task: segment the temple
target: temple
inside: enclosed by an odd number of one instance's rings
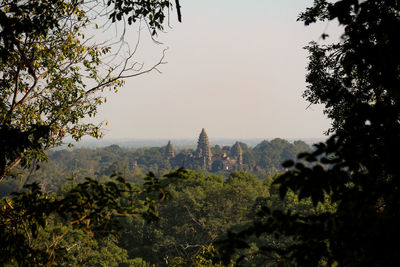
[[[166,147],[165,152],[165,156],[167,160],[171,159],[175,157],[175,154],[173,146],[171,141],[170,139]]]
[[[242,170],[243,164],[243,154],[242,149],[239,142],[236,142],[232,147],[230,151],[217,153],[213,155],[210,147],[210,143],[206,132],[203,127],[198,139],[197,148],[193,153],[189,152],[182,152],[175,155],[174,149],[171,141],[169,141],[165,149],[165,159],[169,161],[174,168],[182,167],[193,168],[199,167],[206,170],[215,172],[222,170],[229,171]],[[217,146],[214,149],[218,151]],[[227,153],[231,155],[227,157]]]
[[[201,160],[202,164],[201,164],[203,169],[210,169],[212,164],[212,155],[208,138],[207,133],[206,134],[204,127],[201,132],[198,140],[198,144],[196,152],[196,156]]]
[[[243,165],[243,154],[242,149],[239,142],[237,141],[231,149],[231,154],[234,159],[235,159],[237,164],[241,166]]]

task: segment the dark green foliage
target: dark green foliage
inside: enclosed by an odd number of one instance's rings
[[[21,131],[17,128],[9,127],[5,125],[0,125],[0,178],[5,176],[15,165],[10,164],[22,157],[20,156],[26,154],[26,151],[29,151],[30,157],[38,159],[42,159],[46,158],[40,139],[48,137],[49,131],[48,127],[44,126],[32,126],[30,130],[25,131]],[[25,158],[19,164],[23,167],[29,167],[31,162]]]
[[[44,150],[62,144],[62,140],[68,135],[77,141],[86,134],[98,138],[102,136],[99,125],[82,122],[83,118],[96,116],[97,107],[106,100],[100,93],[106,88],[116,90],[124,84],[124,79],[132,77],[127,68],[110,67],[110,62],[104,65],[104,55],[111,53],[111,43],[88,43],[85,39],[89,26],[99,30],[95,21],[101,17],[109,17],[105,24],[127,19],[129,24],[137,20],[146,21],[153,35],[163,28],[164,19],[170,8],[169,1],[130,1],[108,0],[106,9],[106,1],[64,0],[0,0],[0,72],[2,77],[0,96],[0,136],[1,140],[0,161],[0,181],[12,169],[20,164],[25,168],[32,160],[45,160]],[[113,62],[119,67],[121,63]],[[129,65],[126,59],[125,66]]]
[[[11,52],[18,48],[18,36],[22,34],[50,34],[53,29],[62,27],[59,19],[66,16],[74,9],[78,8],[85,1],[75,0],[70,1],[58,0],[31,0],[27,1],[11,0],[1,0],[0,23],[1,29],[0,36],[1,44],[0,51],[3,61],[7,59]],[[166,11],[170,6],[169,1],[163,0],[154,1],[138,0],[126,1],[112,0],[108,0],[106,4],[115,10],[108,16],[112,21],[121,20],[126,16],[129,25],[141,19],[145,19],[150,25],[153,34],[156,34],[157,30],[162,30]],[[68,4],[72,9],[65,8]],[[21,20],[21,14],[24,14]],[[175,3],[179,5],[179,1]]]
[[[7,176],[18,176],[10,172],[18,166],[22,172],[31,166],[29,175],[18,183],[17,192],[0,199],[0,265],[37,266],[57,264],[64,265],[68,248],[58,246],[65,236],[71,231],[80,234],[84,232],[92,237],[91,250],[105,246],[111,251],[102,250],[103,257],[90,253],[86,253],[86,261],[72,260],[68,264],[87,264],[93,266],[104,264],[116,267],[119,263],[128,264],[124,252],[113,243],[104,239],[117,232],[119,223],[117,217],[140,216],[147,221],[155,221],[158,204],[168,196],[155,174],[150,173],[141,187],[132,185],[119,176],[104,182],[88,178],[80,183],[73,183],[58,194],[50,194],[41,189],[53,183],[53,190],[58,190],[61,185],[55,185],[48,176],[36,183],[27,183],[36,166],[36,162],[46,160],[45,149],[59,145],[67,134],[78,141],[83,135],[102,136],[97,125],[82,123],[82,119],[96,114],[97,106],[103,102],[104,98],[92,95],[107,88],[116,88],[123,85],[122,79],[133,76],[121,74],[128,69],[118,70],[119,75],[114,74],[115,68],[101,69],[102,55],[109,53],[111,48],[107,44],[87,43],[83,31],[89,25],[99,28],[94,21],[96,16],[109,15],[110,21],[122,20],[126,14],[129,25],[139,19],[147,22],[153,34],[162,29],[165,13],[169,11],[169,1],[128,1],[110,0],[106,3],[113,8],[114,13],[109,14],[107,9],[94,10],[104,1],[64,0],[0,0],[0,74],[1,78],[0,101],[0,182]],[[38,241],[39,233],[52,233],[52,240],[45,246]],[[107,252],[118,260],[104,261]],[[123,168],[114,162],[111,168]],[[101,171],[107,175],[111,172],[109,168]],[[65,182],[59,177],[57,182]],[[48,220],[52,221],[49,229]]]
[[[95,265],[100,262],[112,266],[119,264],[132,264],[144,260],[143,267],[152,262],[159,265],[185,266],[206,263],[218,265],[218,254],[211,245],[229,229],[236,232],[246,228],[261,210],[264,205],[278,209],[287,209],[294,210],[299,214],[321,213],[327,208],[323,206],[314,209],[310,201],[301,201],[292,193],[282,202],[279,197],[279,188],[270,185],[275,178],[270,178],[263,181],[253,175],[242,172],[232,172],[227,179],[213,174],[206,175],[181,168],[170,172],[160,179],[151,173],[146,177],[144,187],[127,183],[120,178],[101,183],[92,179],[77,184],[71,183],[63,186],[59,195],[50,195],[42,192],[37,185],[33,186],[39,199],[46,198],[43,202],[33,201],[34,208],[29,210],[37,210],[40,203],[46,212],[38,217],[46,221],[45,225],[38,224],[37,237],[29,239],[21,224],[18,230],[22,238],[14,252],[31,250],[37,263],[50,262],[57,264]],[[260,256],[258,251],[267,245],[286,246],[294,242],[290,239],[267,236],[260,240],[252,239],[242,263],[248,266],[255,264],[262,267],[264,263],[272,264],[279,261],[279,255]],[[16,208],[18,201],[11,197],[2,199],[4,204],[11,200]],[[158,205],[159,199],[163,199],[171,194],[171,199]],[[56,152],[56,158],[63,158],[62,153]],[[20,216],[19,220],[26,222],[25,216]],[[17,195],[22,196],[31,191],[25,191]],[[152,220],[156,212],[159,220]],[[36,217],[30,217],[29,222],[34,222]],[[15,226],[16,218],[9,222]],[[235,254],[236,260],[242,254]],[[154,221],[150,225],[146,219]],[[21,205],[21,213],[25,204]],[[21,255],[18,260],[24,260]],[[49,188],[53,187],[50,181]],[[3,253],[10,255],[9,251]]]
[[[108,6],[113,5],[114,11],[108,17],[114,22],[117,20],[122,20],[125,16],[129,25],[138,21],[139,20],[144,19],[150,28],[152,35],[156,34],[158,30],[162,30],[165,17],[166,17],[165,10],[169,8],[171,4],[169,0],[160,0],[152,1],[144,0],[124,1],[108,0],[107,4]],[[180,2],[177,2],[178,7]],[[177,11],[180,11],[179,7]]]
[[[26,185],[23,192],[13,194],[13,196],[1,199],[0,204],[1,211],[0,216],[0,237],[2,241],[0,247],[0,262],[5,263],[32,264],[36,265],[43,264],[52,264],[56,258],[65,256],[67,252],[57,246],[59,241],[73,229],[82,229],[87,235],[99,240],[110,235],[118,233],[120,223],[118,217],[141,217],[148,221],[153,221],[157,219],[157,207],[159,203],[168,197],[168,193],[164,191],[159,179],[150,173],[143,187],[139,187],[126,182],[122,177],[116,176],[113,180],[103,183],[88,178],[86,182],[70,186],[60,195],[51,195],[42,192],[37,184]],[[36,239],[40,231],[50,231],[47,227],[48,221],[53,215],[62,225],[66,226],[63,233],[59,233],[59,240],[52,243],[50,247],[39,247],[35,246]]]
[[[168,261],[182,264],[195,260],[196,256],[206,257],[203,250],[225,233],[227,229],[234,226],[239,227],[249,222],[251,217],[255,215],[254,203],[257,198],[269,197],[268,188],[259,180],[255,176],[241,172],[235,172],[230,175],[229,179],[225,181],[220,177],[213,175],[207,176],[191,171],[181,169],[166,175],[171,183],[165,188],[171,193],[172,199],[164,203],[159,207],[159,215],[160,219],[157,224],[145,224],[141,220],[127,221],[120,241],[121,246],[127,250],[131,256],[140,257],[152,263],[163,264],[168,257]]]
[[[141,259],[129,259],[127,251],[119,247],[117,244],[118,237],[113,235],[105,236],[101,238],[94,238],[93,236],[89,235],[82,229],[64,224],[54,216],[50,216],[45,229],[39,231],[38,237],[33,240],[32,247],[45,250],[52,247],[54,242],[58,242],[53,265],[58,266],[137,266],[133,263]],[[138,265],[141,266],[149,266],[147,265]]]
[[[290,144],[288,141],[278,138],[271,141],[272,142],[264,141],[258,145],[253,149],[256,155],[257,161],[257,165],[264,169],[270,170],[271,168],[270,175],[284,170],[280,166],[283,161],[290,159],[294,159],[296,155],[296,147],[301,145],[304,146],[304,142],[298,142],[294,145]]]
[[[19,46],[17,37],[24,33],[29,33],[46,34],[50,30],[59,26],[59,18],[66,15],[63,6],[64,2],[63,0],[57,1],[28,1],[2,0],[1,3],[2,9],[0,12],[0,22],[1,28],[0,37],[2,45],[0,47],[0,53],[3,60],[7,60],[13,50],[14,51]],[[72,6],[77,5],[78,1],[71,1]],[[28,15],[23,19],[19,18],[24,13]],[[5,8],[9,8],[6,12]]]
[[[223,260],[226,264],[233,260],[236,264],[244,266],[252,266],[253,263],[257,266],[280,266],[280,264],[291,264],[296,262],[289,257],[285,258],[284,252],[299,245],[299,239],[293,236],[296,232],[304,230],[309,237],[319,234],[318,229],[306,224],[308,217],[315,218],[325,214],[335,212],[336,208],[334,205],[330,204],[328,196],[325,196],[325,200],[314,208],[311,198],[301,199],[291,191],[286,194],[284,199],[280,198],[279,186],[274,183],[281,177],[277,176],[273,178],[265,180],[265,184],[269,191],[268,197],[258,197],[253,207],[254,216],[252,217],[253,221],[239,228],[233,228],[229,230],[226,237],[216,243]],[[281,234],[284,228],[290,235]]]
[[[400,236],[399,226],[400,220],[400,176],[396,154],[400,149],[400,95],[398,91],[400,87],[400,40],[398,32],[400,25],[400,4],[397,0],[377,1],[340,0],[333,3],[326,1],[315,1],[315,7],[306,10],[299,18],[307,24],[320,19],[337,19],[344,29],[341,43],[324,46],[312,42],[308,48],[310,55],[307,79],[309,85],[304,95],[311,103],[321,103],[325,105],[325,112],[333,121],[332,127],[329,131],[332,135],[327,142],[318,144],[314,152],[299,154],[297,162],[289,161],[283,165],[291,169],[276,180],[282,198],[287,198],[290,192],[295,192],[300,199],[311,199],[314,206],[330,203],[335,205],[335,209],[311,215],[282,210],[272,212],[265,208],[251,228],[231,236],[232,242],[224,247],[226,255],[233,252],[241,244],[246,245],[248,236],[277,235],[292,239],[295,242],[285,247],[267,247],[264,253],[277,252],[287,263],[302,266],[334,265],[345,266],[396,266],[400,264],[398,240]]]
[[[177,257],[172,259],[166,258],[166,262],[168,266],[175,267],[196,267],[203,266],[216,267],[220,267],[224,266],[221,262],[218,257],[218,251],[211,245],[207,245],[209,246],[203,246],[196,255],[192,256],[193,257],[187,258]]]

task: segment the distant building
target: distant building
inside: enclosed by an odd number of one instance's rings
[[[201,160],[201,164],[203,169],[210,169],[212,164],[212,155],[210,147],[209,140],[204,128],[203,128],[201,132],[198,140],[198,144],[197,148],[196,153],[197,158]]]
[[[242,169],[243,163],[243,154],[242,149],[239,142],[237,141],[231,149],[231,154],[234,159],[235,159],[237,167],[239,167],[238,171],[239,170]]]
[[[234,146],[231,149],[231,157],[228,157],[225,153],[221,154],[213,155],[212,154],[208,137],[206,132],[204,128],[203,128],[199,136],[198,141],[197,148],[194,153],[178,153],[176,156],[173,149],[172,141],[169,141],[166,147],[165,154],[165,158],[170,161],[171,165],[176,168],[179,167],[192,167],[198,166],[204,169],[212,171],[218,171],[223,170],[228,171],[241,170],[243,165],[243,154],[242,149],[239,142],[236,142]]]
[[[233,161],[224,153],[223,154],[215,155],[214,160],[213,158],[212,169],[210,170],[215,171],[219,171],[221,170],[230,171],[234,169],[235,162],[231,162]]]
[[[132,172],[134,172],[137,168],[138,167],[137,160],[135,159],[130,159],[129,162],[129,170]]]
[[[166,147],[165,152],[165,156],[167,160],[171,159],[175,157],[175,154],[173,146],[171,141],[170,139]]]

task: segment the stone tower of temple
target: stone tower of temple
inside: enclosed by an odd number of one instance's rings
[[[197,157],[201,159],[202,161],[202,167],[206,169],[210,169],[212,164],[212,156],[208,137],[204,129],[204,127],[201,132],[198,140],[198,144],[196,152]]]
[[[175,154],[172,142],[171,141],[170,139],[166,147],[165,152],[165,157],[168,159],[170,159],[175,157]]]
[[[137,161],[136,159],[130,159],[129,162],[129,167],[130,171],[134,171],[136,170],[138,166]]]
[[[238,143],[237,141],[231,149],[231,153],[232,157],[236,159],[236,164],[241,168],[243,164],[243,154],[242,149],[239,142]]]

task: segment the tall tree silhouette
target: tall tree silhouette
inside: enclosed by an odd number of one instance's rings
[[[265,253],[276,252],[287,261],[302,266],[326,265],[353,266],[396,266],[400,264],[399,246],[398,241],[400,237],[400,181],[398,163],[398,156],[400,149],[400,64],[400,41],[398,31],[400,27],[400,3],[396,0],[340,0],[333,3],[323,0],[316,0],[313,6],[300,15],[299,19],[307,25],[320,20],[338,20],[344,30],[341,41],[330,45],[322,45],[312,42],[307,48],[310,53],[307,78],[308,86],[303,96],[312,103],[321,103],[325,105],[325,113],[333,120],[332,127],[328,131],[331,135],[327,142],[315,145],[315,152],[299,154],[297,162],[287,161],[283,165],[290,170],[275,180],[275,184],[279,184],[281,197],[284,198],[288,191],[294,191],[302,199],[310,198],[315,205],[328,202],[336,206],[335,212],[327,212],[311,215],[300,214],[293,211],[271,211],[268,207],[264,207],[259,218],[249,229],[236,234],[230,233],[230,243],[225,243],[222,250],[228,256],[237,248],[247,247],[247,238],[252,235],[273,234],[278,237],[288,237],[292,240],[291,245],[267,244],[259,250]],[[323,38],[329,37],[324,33]]]

